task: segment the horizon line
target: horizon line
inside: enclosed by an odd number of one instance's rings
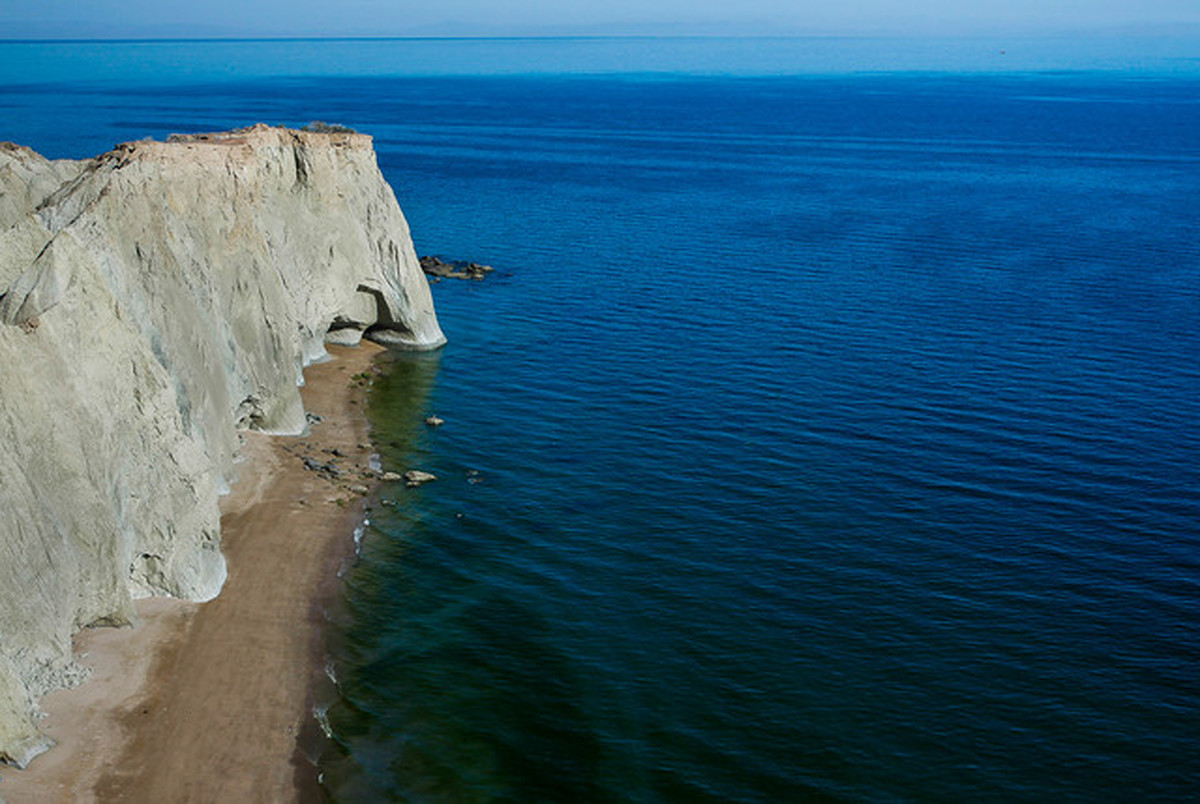
[[[648,33],[578,34],[498,34],[426,35],[420,34],[386,35],[269,35],[191,36],[130,36],[112,37],[96,36],[0,37],[0,44],[179,43],[228,42],[344,42],[427,41],[517,41],[540,40],[718,40],[736,39],[779,40],[828,39],[969,39],[996,38],[1015,35],[1048,38],[1076,35],[1134,35],[1148,37],[1200,35],[1200,25],[1183,25],[1184,30],[1159,28],[1151,31],[1123,26],[1022,31],[899,32],[894,31],[855,32],[771,33],[734,33],[712,34],[707,33],[653,34]]]

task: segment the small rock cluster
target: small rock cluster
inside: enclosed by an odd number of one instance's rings
[[[481,264],[473,262],[455,261],[446,262],[436,256],[421,256],[420,261],[420,266],[426,275],[439,279],[443,278],[481,280],[494,270],[491,266]]]
[[[301,460],[305,469],[315,473],[336,486],[352,493],[364,496],[370,492],[368,486],[356,481],[367,481],[376,480],[387,483],[402,482],[409,488],[415,488],[438,479],[433,473],[414,469],[399,473],[392,471],[380,471],[357,462],[350,466],[344,463],[349,457],[339,449],[323,447],[312,438],[283,447]],[[428,426],[435,427],[444,423],[443,419],[431,415],[424,420]],[[308,412],[307,418],[311,426],[322,422],[322,416]],[[339,504],[344,504],[345,500],[338,500]],[[358,445],[364,449],[369,445]]]
[[[373,470],[356,462],[347,466],[347,456],[338,448],[323,448],[312,440],[304,440],[285,446],[284,449],[301,460],[306,470],[313,472],[331,483],[353,493],[364,494],[368,493],[368,489],[358,481],[371,479],[377,475]]]

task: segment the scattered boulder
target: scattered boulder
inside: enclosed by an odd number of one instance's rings
[[[411,488],[420,486],[425,483],[433,481],[437,479],[436,475],[419,470],[409,470],[404,473],[403,478],[407,486]]]
[[[390,472],[384,472],[380,477],[381,480],[385,482],[396,482],[404,479],[403,476],[397,473],[388,471]]]

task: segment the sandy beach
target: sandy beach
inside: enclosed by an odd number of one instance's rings
[[[43,701],[44,731],[59,743],[24,770],[0,767],[0,799],[11,804],[58,801],[182,802],[311,800],[318,796],[314,769],[300,750],[299,733],[311,722],[309,694],[321,659],[320,628],[324,601],[335,588],[337,566],[353,547],[351,535],[363,515],[362,474],[369,457],[364,385],[351,378],[369,369],[382,348],[366,343],[355,349],[329,347],[333,360],[306,368],[305,410],[322,417],[305,437],[286,437],[247,433],[238,482],[222,501],[222,539],[230,575],[218,599],[202,604],[153,598],[137,602],[140,621],[133,629],[87,629],[75,638],[77,660],[93,668],[93,678],[81,687],[51,694]],[[324,464],[332,461],[345,473],[337,479],[305,468],[305,456]]]

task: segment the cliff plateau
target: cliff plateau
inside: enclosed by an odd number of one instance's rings
[[[352,133],[312,133],[259,125],[251,129],[124,144],[90,161],[50,161],[19,145],[0,144],[0,538],[0,760],[22,765],[48,746],[36,726],[37,702],[48,690],[79,682],[83,673],[72,661],[71,637],[84,626],[128,624],[136,597],[164,595],[207,601],[218,593],[226,576],[219,535],[218,494],[235,480],[239,428],[298,434],[307,426],[298,391],[302,367],[325,356],[325,341],[352,344],[364,336],[395,348],[430,349],[444,342],[402,212],[377,166],[370,137]]]

